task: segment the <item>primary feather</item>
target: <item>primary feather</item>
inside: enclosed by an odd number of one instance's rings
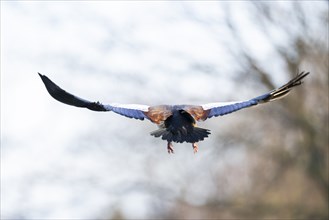
[[[46,76],[39,73],[39,75],[44,83],[47,90],[52,97],[57,100],[63,103],[74,106],[79,107],[86,108],[95,111],[112,111],[118,114],[131,118],[143,120],[148,117],[144,113],[148,111],[149,106],[144,105],[128,104],[127,105],[121,104],[117,104],[117,103],[105,105],[99,102],[92,102],[81,98],[69,93],[62,89],[53,82]]]
[[[110,111],[126,117],[142,120],[147,119],[159,126],[159,129],[150,134],[156,137],[162,137],[163,140],[167,140],[168,144],[167,145],[168,153],[174,153],[171,142],[186,142],[191,143],[195,152],[199,151],[196,142],[204,140],[211,132],[207,129],[195,127],[196,122],[210,118],[224,115],[249,107],[279,99],[287,95],[293,88],[302,84],[302,79],[307,76],[310,72],[301,72],[295,76],[292,80],[282,86],[267,93],[249,100],[232,102],[218,102],[201,105],[164,105],[152,106],[132,104],[119,104],[115,103],[109,104],[103,104],[99,102],[92,102],[67,92],[58,86],[46,76],[39,73],[40,76],[49,94],[55,99],[63,103],[74,106],[84,108],[95,111]]]
[[[277,89],[272,90],[272,91],[252,99],[245,101],[229,102],[225,102],[211,103],[203,105],[202,106],[205,112],[205,117],[203,118],[208,118],[220,116],[227,114],[249,107],[259,104],[265,103],[276,100],[282,98],[288,94],[291,90],[293,87],[298,86],[302,84],[302,79],[307,76],[310,72],[302,72],[298,74],[295,77],[287,83]]]

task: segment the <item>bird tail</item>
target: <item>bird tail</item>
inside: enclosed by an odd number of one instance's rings
[[[167,140],[169,142],[173,142],[184,143],[182,142],[195,143],[204,140],[210,134],[210,130],[196,127],[193,127],[191,130],[187,131],[182,130],[178,130],[175,132],[169,130],[165,128],[161,128],[152,132],[151,133],[152,136],[157,137],[162,137],[163,140]]]

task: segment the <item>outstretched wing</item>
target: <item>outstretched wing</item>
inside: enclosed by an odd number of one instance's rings
[[[63,103],[74,106],[79,107],[86,108],[95,111],[112,111],[118,114],[131,118],[143,120],[150,118],[145,114],[148,112],[149,106],[144,105],[126,104],[113,104],[105,105],[98,102],[92,102],[78,97],[74,95],[69,93],[62,89],[53,82],[46,76],[38,73],[42,80],[47,90],[52,97],[57,100]]]
[[[192,106],[184,109],[192,115],[193,115],[196,120],[205,120],[208,118],[220,116],[234,112],[239,110],[245,108],[279,99],[285,96],[290,92],[293,87],[298,86],[302,84],[302,79],[307,76],[310,72],[302,72],[297,74],[294,78],[284,85],[279,88],[275,89],[270,92],[252,99],[246,101],[228,102],[222,102],[205,104],[200,106]]]

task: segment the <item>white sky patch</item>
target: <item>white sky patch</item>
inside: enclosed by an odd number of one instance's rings
[[[256,22],[252,19],[252,15],[250,12],[251,8],[248,2],[240,2],[236,8],[236,5],[232,11],[232,20],[237,26],[237,30],[239,34],[244,37],[241,39],[243,44],[241,45],[246,47],[245,51],[257,60],[261,62],[267,62],[270,57],[269,55],[274,49],[271,43],[266,35],[258,28],[252,23]],[[246,8],[250,8],[247,11]]]
[[[3,1],[1,5],[1,218],[79,218],[83,219],[99,217],[107,209],[111,215],[117,203],[127,218],[146,218],[153,209],[151,202],[158,197],[148,191],[136,189],[125,193],[124,186],[133,187],[135,182],[150,183],[164,187],[163,191],[170,195],[168,201],[178,196],[181,190],[211,165],[207,157],[213,154],[213,141],[203,141],[197,156],[193,155],[190,144],[175,144],[175,157],[167,157],[166,142],[149,136],[149,132],[158,128],[149,122],[134,121],[110,112],[95,112],[62,104],[50,97],[36,72],[47,75],[65,90],[85,99],[107,103],[138,103],[147,105],[172,104],[189,101],[202,103],[228,101],[232,98],[244,95],[230,79],[237,69],[237,64],[227,48],[238,47],[222,20],[228,3],[208,2],[163,2],[75,1],[71,2],[57,1],[40,2],[36,1]],[[230,6],[250,53],[277,70],[276,80],[280,78],[280,61],[274,57],[268,41],[255,29],[246,9],[247,2]],[[186,197],[188,201],[199,200],[198,206],[207,200],[205,196],[213,192],[208,182],[209,175],[205,175],[205,179],[196,191],[190,187],[191,195]],[[224,174],[225,161],[239,162],[244,153],[233,153],[223,159],[216,169]],[[274,39],[284,41],[286,36],[276,33]],[[227,183],[234,183],[237,177],[233,175]],[[208,66],[209,72],[195,66]]]
[[[124,217],[128,219],[139,219],[143,218],[148,215],[150,211],[149,208],[152,204],[151,197],[141,192],[132,192],[123,197],[120,202],[120,208],[121,206],[123,211],[124,209]]]

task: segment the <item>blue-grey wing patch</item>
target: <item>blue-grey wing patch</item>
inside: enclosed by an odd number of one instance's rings
[[[144,105],[126,104],[114,104],[104,105],[99,102],[92,102],[78,97],[74,95],[67,92],[58,86],[53,82],[46,76],[39,73],[39,74],[49,94],[55,99],[60,102],[70,105],[78,107],[85,108],[95,111],[112,111],[121,115],[131,118],[143,120],[145,119],[149,119],[147,115],[145,114],[148,110],[149,106]]]
[[[147,115],[146,114],[148,111],[149,106],[144,105],[130,104],[119,104],[113,103],[115,104],[105,105],[104,106],[105,108],[118,114],[131,118],[143,120],[146,118],[149,119]]]
[[[271,92],[265,94],[252,99],[246,101],[230,102],[225,102],[211,103],[203,105],[201,105],[204,110],[207,114],[205,118],[209,118],[213,117],[220,116],[234,112],[244,108],[250,107],[255,105],[269,102],[275,100],[279,99],[285,96],[290,92],[293,87],[298,86],[302,84],[302,79],[310,73],[308,72],[302,72],[298,74],[295,77],[287,83],[280,87],[271,91]]]
[[[208,110],[208,113],[207,118],[215,117],[220,116],[234,112],[244,108],[252,106],[257,104],[257,102],[256,101],[252,99],[253,100],[238,102],[229,102],[211,103],[201,106],[206,110]]]

